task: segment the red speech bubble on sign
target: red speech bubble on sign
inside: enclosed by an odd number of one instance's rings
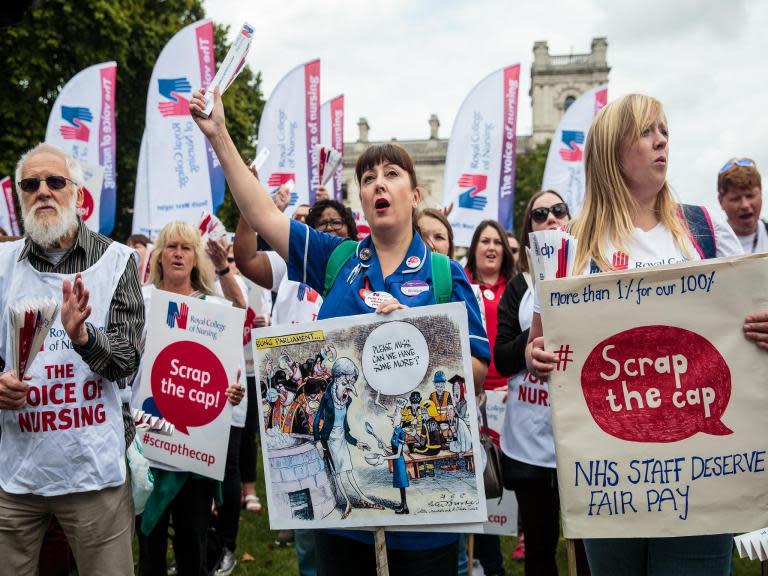
[[[168,345],[158,354],[151,371],[151,389],[156,404],[163,417],[175,425],[176,429],[188,435],[188,427],[196,427],[208,424],[217,418],[228,401],[225,393],[228,383],[225,369],[217,357],[206,346],[190,341],[179,341]]]
[[[581,379],[583,393],[592,417],[602,430],[615,437],[630,441],[668,443],[688,438],[699,432],[715,435],[727,435],[733,432],[720,421],[729,401],[731,392],[731,375],[725,360],[714,346],[699,334],[677,327],[655,325],[634,328],[614,335],[600,342],[590,353],[582,368]]]

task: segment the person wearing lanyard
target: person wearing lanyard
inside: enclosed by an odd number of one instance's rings
[[[371,228],[371,235],[362,241],[339,272],[324,301],[318,319],[375,312],[387,315],[397,309],[435,304],[430,249],[414,231],[414,214],[420,199],[412,160],[401,147],[390,144],[369,147],[357,161],[356,172],[363,212]],[[317,290],[323,290],[328,259],[333,251],[343,240],[309,228],[304,224],[291,220],[277,209],[261,185],[248,170],[226,130],[224,112],[218,91],[213,94],[214,108],[209,118],[203,113],[204,92],[194,93],[190,107],[194,119],[213,147],[220,161],[230,188],[244,218],[288,263],[289,278],[307,284]],[[394,574],[455,574],[457,567],[457,534],[396,532],[386,534],[389,563]],[[318,574],[376,574],[372,534],[353,531],[336,531],[317,534]],[[458,263],[451,261],[452,301],[465,302],[467,309],[473,372],[475,385],[481,388],[490,356],[488,341],[480,320],[479,310],[464,272]]]

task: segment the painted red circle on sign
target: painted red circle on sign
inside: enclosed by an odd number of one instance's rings
[[[88,220],[92,215],[94,211],[94,203],[93,196],[87,188],[83,186],[82,188],[83,194],[83,203],[79,210],[81,218],[84,222]]]
[[[727,407],[731,392],[731,377],[729,368],[721,354],[707,339],[692,331],[672,326],[654,325],[634,328],[614,335],[600,342],[589,354],[582,368],[581,379],[583,394],[592,417],[601,429],[612,436],[629,441],[666,443],[686,439],[699,432],[715,435],[727,435],[733,432],[720,421]]]
[[[151,389],[156,404],[162,416],[173,424],[179,432],[188,433],[187,428],[203,426],[215,420],[225,407],[227,400],[225,393],[228,383],[225,369],[215,354],[203,345],[189,341],[181,341],[170,344],[158,354],[151,371]]]

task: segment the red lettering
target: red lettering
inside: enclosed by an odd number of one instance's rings
[[[42,425],[43,431],[56,430],[57,428],[55,423],[56,413],[50,410],[45,411],[41,412],[42,421]]]
[[[48,365],[44,366],[48,380],[53,379],[74,378],[74,366],[71,362],[70,364],[60,364]]]

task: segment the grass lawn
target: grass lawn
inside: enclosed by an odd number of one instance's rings
[[[277,533],[269,530],[261,454],[258,459],[258,493],[264,507],[263,513],[257,514],[241,511],[240,531],[238,541],[238,564],[233,574],[237,576],[298,576],[297,563],[293,547],[276,547],[274,544]],[[523,576],[523,563],[511,560],[510,556],[516,542],[515,538],[502,536],[502,552],[505,559],[505,568],[508,576]],[[760,564],[756,561],[742,560],[734,553],[734,576],[760,576]],[[565,543],[561,540],[558,550],[558,563],[560,575],[567,576],[567,557]],[[242,561],[243,556],[246,553],[255,559],[251,561]]]

